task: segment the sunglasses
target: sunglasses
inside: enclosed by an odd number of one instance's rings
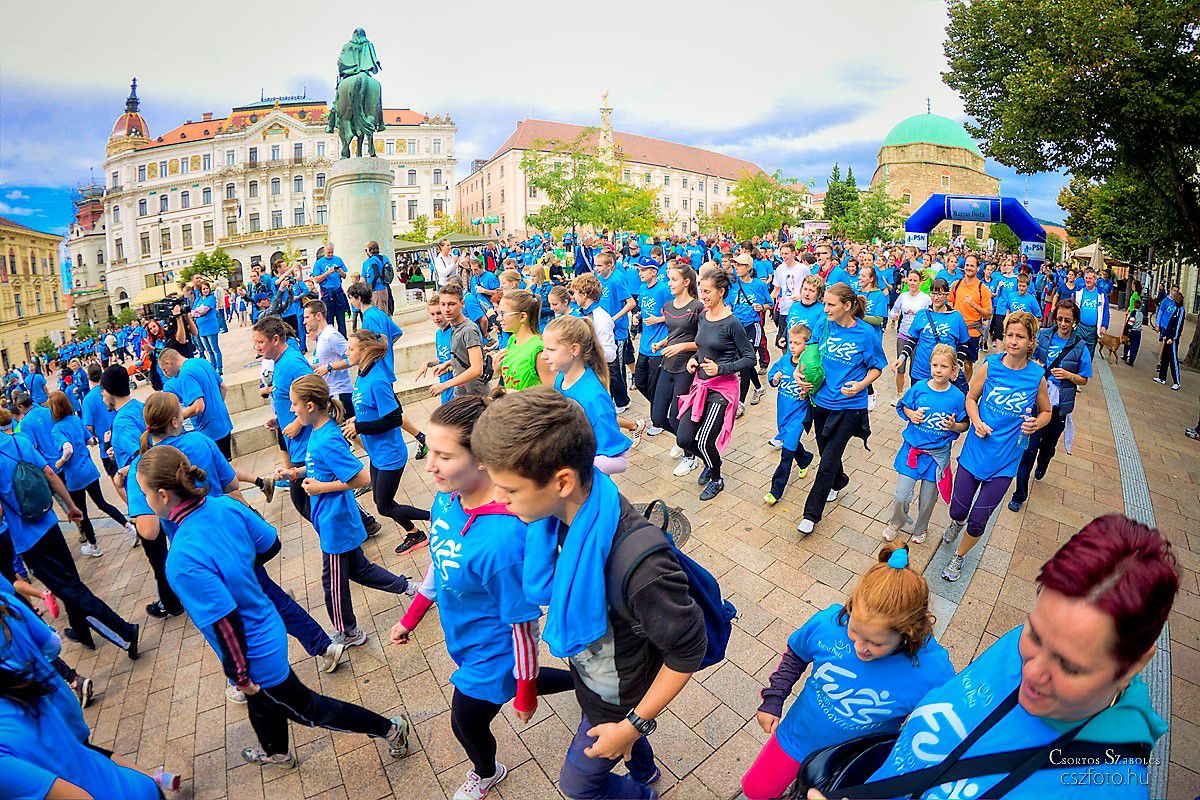
[[[1056,322],[1061,323],[1069,323],[1074,324],[1075,321],[1073,317],[1056,317]]]

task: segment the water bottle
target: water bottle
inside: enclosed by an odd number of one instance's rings
[[[1024,452],[1028,446],[1029,440],[1029,435],[1022,430],[1017,441],[1018,448],[1020,452]],[[1022,419],[1022,423],[1031,418],[1032,411],[1032,407],[1026,407]]]

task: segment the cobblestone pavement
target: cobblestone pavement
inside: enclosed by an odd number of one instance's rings
[[[292,664],[302,680],[321,691],[389,715],[404,709],[417,725],[416,753],[394,762],[380,745],[362,736],[292,727],[300,768],[275,775],[240,762],[239,751],[254,742],[244,707],[226,703],[219,662],[188,619],[148,620],[142,606],[153,598],[153,580],[141,551],[129,549],[123,531],[107,520],[97,526],[105,557],[80,560],[85,581],[124,615],[143,624],[142,658],[134,663],[107,645],[92,653],[67,642],[63,657],[97,682],[97,702],[85,712],[96,744],[148,766],[162,765],[185,776],[181,798],[438,798],[451,795],[469,767],[449,728],[450,660],[444,648],[435,608],[406,648],[386,645],[388,630],[403,612],[395,596],[352,588],[360,623],[371,636],[334,675],[319,674],[315,662],[291,641]],[[694,478],[673,478],[669,435],[646,439],[617,483],[633,502],[661,497],[687,511],[694,533],[684,549],[715,573],[740,610],[726,662],[697,676],[661,718],[652,742],[662,766],[665,797],[689,800],[736,797],[740,778],[765,738],[753,719],[759,694],[790,634],[818,610],[840,600],[873,561],[889,509],[901,423],[890,407],[896,391],[890,371],[880,381],[869,452],[852,444],[846,461],[852,484],[810,537],[801,539],[794,528],[814,472],[793,482],[779,505],[769,509],[760,502],[778,458],[766,442],[775,430],[772,392],[738,421],[727,457],[726,492],[702,505]],[[1022,620],[1032,604],[1036,571],[1066,538],[1096,515],[1125,509],[1104,390],[1096,379],[1080,396],[1075,417],[1078,431],[1071,455],[1060,453],[1020,514],[1001,508],[977,569],[957,595],[937,599],[940,638],[959,668]],[[1170,798],[1200,795],[1200,445],[1182,434],[1196,420],[1198,375],[1186,373],[1182,393],[1150,382],[1155,353],[1149,348],[1135,367],[1113,366],[1144,465],[1158,526],[1175,545],[1183,571],[1183,588],[1170,621],[1173,680]],[[545,699],[532,723],[522,726],[508,708],[494,723],[500,758],[512,771],[492,796],[503,798],[553,798],[561,759],[580,715],[570,694]],[[281,532],[283,549],[268,571],[324,624],[328,622],[322,601],[318,539],[282,495],[267,507],[257,489],[246,496]],[[429,555],[395,556],[392,548],[402,538],[391,523],[364,547],[368,557],[398,572],[421,575]],[[434,488],[418,462],[412,462],[401,486],[402,501],[428,506]],[[252,359],[245,329],[224,336],[227,362],[248,365]],[[935,558],[938,536],[914,548],[914,567],[923,568]],[[276,453],[263,452],[238,460],[258,472],[274,469]],[[419,421],[428,418],[433,400],[406,409]],[[934,530],[948,520],[944,503],[934,514]],[[640,397],[631,412],[645,412]]]

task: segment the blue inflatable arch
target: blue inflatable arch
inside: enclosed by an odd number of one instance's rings
[[[1006,197],[934,194],[908,218],[905,225],[906,244],[915,246],[924,251],[928,246],[928,234],[940,223],[947,220],[1006,224],[1021,240],[1020,252],[1027,257],[1035,273],[1045,259],[1046,231],[1016,198]]]

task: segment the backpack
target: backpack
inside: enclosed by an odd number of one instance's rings
[[[52,509],[52,496],[50,486],[43,471],[33,463],[24,459],[21,455],[19,438],[14,437],[14,444],[19,458],[13,459],[15,466],[12,478],[12,490],[20,517],[27,522],[35,522]]]
[[[647,523],[622,532],[614,542],[606,567],[606,582],[621,587],[615,596],[623,607],[616,607],[617,612],[627,618],[631,617],[628,607],[628,583],[637,567],[649,556],[666,549],[671,551],[688,581],[688,592],[703,614],[707,638],[707,648],[698,669],[703,669],[724,660],[737,608],[728,600],[723,598],[718,581],[708,570],[679,550],[674,537],[670,531],[672,520],[677,521],[680,530],[691,530],[680,509],[671,510],[662,500],[653,500],[641,511]],[[656,509],[662,512],[662,524],[658,525],[651,519]],[[635,623],[634,632],[644,636],[641,625]]]
[[[384,283],[385,288],[391,285],[395,279],[395,271],[393,266],[390,261],[386,257],[380,256],[382,262],[381,271],[381,278]]]

